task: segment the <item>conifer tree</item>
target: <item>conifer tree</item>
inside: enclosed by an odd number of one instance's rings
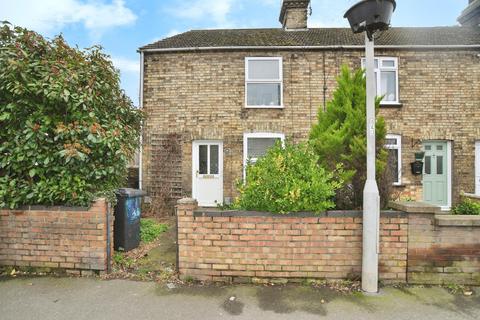
[[[364,76],[364,71],[360,69],[351,73],[347,66],[343,66],[340,75],[337,79],[338,87],[333,95],[333,99],[327,103],[326,110],[319,110],[318,121],[311,129],[309,142],[318,156],[321,165],[334,172],[340,162],[344,168],[341,179],[346,182],[343,187],[337,191],[336,202],[338,209],[357,209],[362,207],[363,189],[366,178],[366,80]],[[389,196],[388,192],[390,188],[380,188],[380,184],[390,184],[384,173],[387,166],[388,154],[384,148],[386,131],[383,117],[376,117],[376,172],[382,200],[388,200]],[[378,114],[380,98],[376,98],[376,113]]]

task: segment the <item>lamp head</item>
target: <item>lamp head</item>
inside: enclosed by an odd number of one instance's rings
[[[347,18],[354,33],[361,33],[366,31],[370,41],[376,31],[386,30],[389,28],[392,15],[395,10],[396,6],[395,0],[362,0],[353,6],[345,13],[344,18]]]

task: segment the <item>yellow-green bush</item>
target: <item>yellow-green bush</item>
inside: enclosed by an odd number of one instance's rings
[[[343,184],[333,178],[339,175],[334,172],[328,172],[320,166],[318,157],[306,144],[294,145],[287,143],[284,147],[278,143],[269,150],[265,156],[261,158],[253,165],[248,166],[246,172],[246,181],[239,186],[240,196],[233,206],[246,210],[252,210],[276,213],[305,212],[313,212],[320,213],[335,206],[333,199],[336,190]]]

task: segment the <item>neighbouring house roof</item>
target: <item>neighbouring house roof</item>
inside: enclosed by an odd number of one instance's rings
[[[173,36],[142,47],[139,51],[157,51],[191,50],[196,49],[235,48],[292,47],[359,47],[364,45],[364,34],[353,34],[350,28],[314,28],[298,31],[289,31],[279,28],[270,29],[235,29],[213,30],[194,30]],[[480,27],[456,27],[416,27],[392,28],[380,35],[376,42],[376,46],[392,47],[453,46],[480,46]]]

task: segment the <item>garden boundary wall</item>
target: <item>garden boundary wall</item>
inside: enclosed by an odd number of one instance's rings
[[[77,274],[90,274],[94,272],[105,272],[109,270],[110,257],[113,251],[113,213],[105,199],[99,199],[93,203],[90,208],[72,207],[27,206],[16,210],[0,209],[0,265],[22,267],[65,269],[68,273]]]
[[[282,215],[259,212],[231,211],[198,208],[195,199],[180,199],[177,204],[178,250],[178,266],[181,277],[207,281],[246,282],[268,279],[286,279],[293,282],[305,279],[357,279],[361,278],[362,252],[362,211],[330,211],[317,215],[310,213]],[[480,284],[480,217],[438,215],[435,207],[412,204],[400,204],[393,211],[382,211],[380,220],[379,273],[380,281],[387,283],[445,284],[449,283]]]

